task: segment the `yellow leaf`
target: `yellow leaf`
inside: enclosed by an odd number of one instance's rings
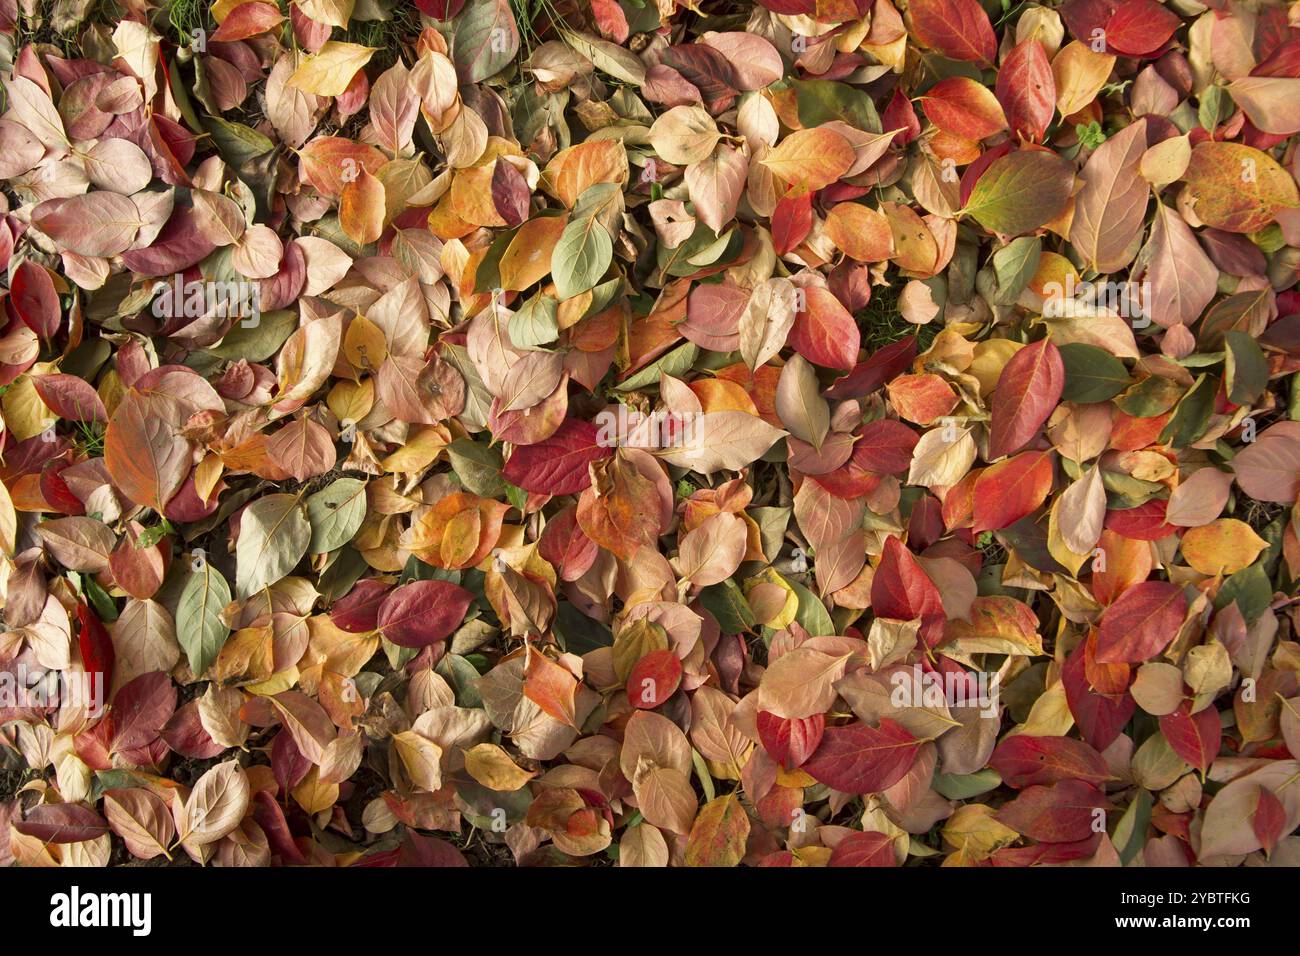
[[[588,141],[561,151],[553,157],[543,173],[540,182],[540,186],[571,209],[585,188],[602,182],[625,183],[629,174],[626,151],[621,139]]]
[[[16,546],[18,521],[16,510],[7,487],[0,481],[0,550],[8,557],[12,557],[15,552]]]
[[[413,432],[402,447],[384,459],[381,464],[385,471],[408,473],[419,472],[430,465],[450,442],[450,435],[443,425],[422,426],[418,432]]]
[[[1079,111],[1093,101],[1108,79],[1116,59],[1113,55],[1095,52],[1087,45],[1076,40],[1063,47],[1052,62],[1052,71],[1055,82],[1057,106],[1063,116],[1068,116]]]
[[[854,149],[844,137],[830,129],[816,128],[793,132],[761,160],[773,173],[797,191],[820,189],[838,180],[854,163],[856,156]]]
[[[465,764],[467,772],[478,782],[489,789],[500,792],[513,792],[522,788],[537,773],[524,770],[514,763],[504,749],[497,745],[489,743],[481,743],[465,751]]]
[[[499,265],[500,280],[504,290],[521,291],[536,283],[550,273],[552,252],[568,222],[568,215],[536,217],[523,223],[502,256]]]
[[[365,378],[357,383],[339,381],[331,389],[326,400],[331,412],[343,423],[355,424],[369,414],[374,402],[374,388],[372,379]]]
[[[1237,519],[1224,518],[1200,527],[1188,529],[1182,538],[1182,550],[1184,558],[1193,569],[1205,575],[1231,574],[1241,570],[1253,563],[1268,544],[1250,526]]]
[[[205,502],[209,501],[213,491],[221,477],[224,469],[221,457],[214,453],[208,453],[196,467],[194,476],[195,484],[195,489],[201,500]]]
[[[41,399],[36,391],[31,375],[23,375],[18,378],[0,399],[6,427],[12,437],[20,441],[39,435],[57,421],[57,416]],[[33,367],[32,371],[38,374],[54,367],[39,365]]]
[[[307,814],[312,815],[328,810],[335,804],[339,795],[339,786],[335,784],[326,784],[321,782],[318,767],[313,766],[304,778],[291,792],[294,799]]]
[[[407,730],[392,736],[392,741],[397,754],[413,785],[418,788],[432,792],[440,789],[442,784],[441,769],[442,748],[431,740],[412,730]]]
[[[946,822],[942,831],[943,841],[956,850],[964,850],[968,855],[977,860],[986,859],[996,849],[1016,841],[1020,837],[1017,832],[994,819],[994,811],[992,807],[980,804],[968,804],[960,807]]]
[[[345,91],[358,71],[366,66],[376,49],[356,44],[332,40],[326,42],[318,53],[310,56],[298,67],[288,81],[288,85],[320,96],[337,97]]]
[[[343,348],[345,357],[357,370],[376,372],[383,363],[388,353],[387,346],[383,331],[373,322],[359,314],[350,322],[344,338]]]
[[[334,26],[346,28],[354,10],[356,0],[297,0],[297,4],[303,13],[312,20]]]

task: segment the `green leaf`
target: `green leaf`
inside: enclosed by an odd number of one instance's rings
[[[245,125],[228,121],[214,116],[206,116],[206,123],[213,142],[221,155],[231,166],[240,167],[245,163],[274,149],[275,145],[268,137]]]
[[[811,128],[836,120],[844,122],[860,130],[872,133],[882,133],[881,122],[871,97],[866,92],[844,83],[828,80],[795,80],[791,79],[788,86],[795,91],[799,120],[804,127]]]
[[[560,601],[557,607],[554,629],[565,652],[581,655],[600,648],[613,646],[613,637],[609,628],[584,614],[568,601]]]
[[[1267,386],[1269,377],[1269,368],[1266,358],[1256,341],[1245,332],[1233,330],[1225,333],[1224,338],[1226,353],[1225,383],[1229,400],[1238,405],[1250,403],[1262,393]]]
[[[962,775],[939,773],[934,776],[932,786],[935,791],[950,800],[965,800],[994,789],[1001,784],[1001,777],[996,771],[987,768],[974,773]]]
[[[116,621],[118,617],[118,611],[115,603],[111,596],[90,575],[83,575],[81,579],[83,591],[98,615],[106,624]]]
[[[712,777],[702,755],[696,749],[692,748],[691,753],[693,766],[707,802],[715,799],[716,795]]]
[[[733,580],[729,579],[718,584],[707,587],[702,590],[699,597],[701,603],[717,620],[721,629],[724,634],[736,634],[751,630],[756,625],[756,619],[739,586]]]
[[[1216,85],[1209,85],[1198,96],[1197,118],[1202,128],[1208,131],[1214,131],[1233,111],[1233,104],[1229,92],[1224,87]]]
[[[1038,237],[1019,237],[993,254],[993,261],[998,288],[996,300],[998,304],[1009,305],[1015,302],[1037,270],[1042,250],[1042,240]]]
[[[274,355],[298,326],[298,313],[291,310],[275,310],[262,313],[256,325],[246,327],[242,321],[236,321],[220,343],[209,348],[207,352],[225,359],[234,360],[244,358],[251,362],[260,362]]]
[[[552,254],[552,274],[559,299],[567,299],[593,288],[600,280],[612,262],[613,252],[612,240],[604,227],[594,215],[569,222],[563,232]]]
[[[809,589],[794,581],[786,581],[798,596],[799,605],[795,618],[808,632],[811,636],[828,636],[837,634],[835,626],[823,602]]]
[[[521,512],[526,508],[528,496],[528,492],[521,488],[507,482],[506,485],[506,497],[510,504]]]
[[[312,536],[312,530],[298,496],[286,494],[272,494],[254,501],[242,512],[236,551],[237,566],[236,593],[242,599],[286,577],[306,552]]]
[[[481,497],[500,498],[506,494],[507,484],[501,477],[503,459],[499,450],[486,444],[462,437],[456,439],[448,446],[447,451],[454,472],[466,489]]]
[[[699,346],[689,342],[665,355],[614,387],[617,391],[629,391],[643,389],[653,385],[657,385],[664,375],[679,377],[691,368],[699,354]]]
[[[1132,381],[1123,362],[1099,347],[1083,343],[1069,343],[1059,348],[1066,375],[1062,396],[1064,400],[1085,404],[1107,401],[1131,385]]]
[[[1202,374],[1178,403],[1172,416],[1159,435],[1159,443],[1171,445],[1175,448],[1185,448],[1191,445],[1205,433],[1212,415],[1219,382],[1217,378]]]
[[[1227,577],[1220,588],[1214,602],[1216,609],[1220,610],[1235,601],[1245,621],[1249,624],[1260,618],[1268,608],[1273,598],[1273,588],[1261,560]]]
[[[1049,222],[1059,214],[1070,197],[1074,181],[1072,165],[1056,154],[1037,150],[1023,150],[1004,155],[993,161],[976,183],[964,211],[990,231],[1013,236],[1030,232]]]
[[[308,549],[313,555],[336,550],[349,542],[363,523],[366,513],[366,482],[352,478],[340,478],[322,490],[307,498],[307,518],[310,525],[311,533]]]
[[[1077,137],[1081,145],[1091,149],[1095,149],[1103,144],[1108,139],[1100,124],[1095,121],[1085,124],[1077,124],[1075,129]]]
[[[482,698],[478,689],[478,681],[481,675],[468,659],[458,654],[449,653],[444,655],[435,668],[435,672],[449,682],[453,689],[457,706],[467,708],[482,707]]]
[[[510,65],[519,49],[520,39],[512,9],[507,0],[470,0],[461,13],[449,21],[436,21],[442,25],[441,31],[451,39],[452,58],[462,83],[478,83],[493,76]]]
[[[1175,406],[1183,394],[1183,387],[1173,380],[1153,375],[1139,382],[1128,389],[1116,402],[1120,409],[1130,416],[1141,418],[1152,417],[1164,414]]]
[[[200,570],[191,572],[185,583],[178,603],[175,623],[177,638],[186,654],[190,669],[197,676],[203,675],[215,660],[229,635],[230,630],[220,617],[221,612],[232,599],[230,588],[223,576],[208,561],[203,561]]]
[[[175,529],[167,519],[163,518],[159,524],[145,529],[139,533],[133,547],[140,549],[156,546],[166,535],[175,533]]]
[[[1147,833],[1151,818],[1153,805],[1151,795],[1146,789],[1140,789],[1117,825],[1112,840],[1123,864],[1128,865],[1146,845]]]
[[[516,348],[530,349],[553,342],[558,338],[557,310],[558,306],[556,299],[549,295],[539,294],[530,299],[510,317],[508,328],[511,341]]]

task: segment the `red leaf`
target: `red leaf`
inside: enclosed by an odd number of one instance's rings
[[[231,9],[216,31],[208,38],[210,42],[233,42],[243,40],[268,31],[282,22],[284,18],[275,4],[259,1],[243,3]]]
[[[1172,36],[1181,23],[1179,15],[1155,0],[1124,0],[1111,16],[1105,28],[1105,39],[1107,51],[1130,56],[1144,56],[1158,51]]]
[[[1007,128],[1006,116],[996,96],[983,84],[968,77],[960,76],[945,79],[933,85],[919,99],[929,120],[940,130],[970,140],[982,140]]]
[[[86,381],[78,376],[67,374],[50,374],[31,377],[33,384],[42,401],[61,418],[76,421],[106,423],[108,418],[105,406],[93,387]]]
[[[881,832],[854,832],[843,839],[833,849],[828,865],[832,867],[892,867],[897,865],[893,849],[893,839]]]
[[[816,10],[816,0],[760,0],[761,5],[775,13],[792,16],[813,14]]]
[[[1092,785],[1081,780],[1061,780],[1050,786],[1030,786],[1013,800],[1002,807],[995,816],[998,821],[1022,834],[1040,842],[1051,843],[1069,843],[1088,839],[1098,818],[1094,810],[1107,807],[1107,802],[1102,792]]]
[[[1048,58],[1041,43],[1032,37],[1020,43],[1005,58],[997,76],[995,90],[997,98],[1002,105],[1011,129],[1024,138],[1033,141],[1041,140],[1054,117],[1056,98],[1055,81]]]
[[[1258,803],[1252,819],[1252,826],[1266,853],[1270,855],[1274,847],[1283,834],[1285,825],[1286,811],[1282,803],[1274,793],[1262,785],[1258,790]]]
[[[415,5],[421,12],[434,19],[446,20],[456,17],[463,9],[468,0],[415,0]]]
[[[978,534],[984,531],[1006,528],[1032,513],[1041,506],[1051,490],[1053,479],[1053,465],[1050,452],[1025,452],[997,463],[984,470],[976,481],[974,493],[974,520],[973,531]]]
[[[1085,840],[1059,843],[1040,843],[1022,847],[1009,847],[997,850],[989,860],[994,867],[1027,867],[1037,865],[1058,865],[1070,862],[1090,859],[1095,856],[1100,845],[1102,834],[1093,831]]]
[[[30,260],[24,260],[15,269],[10,290],[10,302],[21,321],[39,337],[48,340],[57,332],[61,322],[61,312],[57,293],[52,279],[48,271]]]
[[[408,829],[394,865],[402,867],[465,868],[470,865],[459,849],[442,839],[421,835]]]
[[[946,619],[939,590],[907,548],[893,535],[886,539],[882,559],[873,577],[871,588],[871,607],[878,617],[906,620],[920,619],[922,623],[921,635],[928,646],[932,647],[942,639],[944,623]]]
[[[991,400],[991,419],[988,454],[990,461],[1011,454],[1021,449],[1032,440],[1060,401],[1065,380],[1064,367],[1057,347],[1048,337],[1019,350],[1008,362],[1001,374]]]
[[[591,9],[598,29],[603,36],[620,44],[624,43],[628,38],[630,30],[626,15],[616,0],[591,0]]]
[[[901,148],[915,140],[921,134],[921,126],[911,101],[900,87],[895,89],[893,96],[881,115],[882,128],[886,130],[901,130],[894,139],[894,143]]]
[[[1100,663],[1140,663],[1150,659],[1160,652],[1173,640],[1186,615],[1187,603],[1181,586],[1169,582],[1145,581],[1128,589],[1103,612],[1098,634],[1096,660]]]
[[[631,669],[626,687],[629,700],[640,709],[652,709],[658,707],[670,698],[680,685],[682,674],[681,660],[670,650],[655,650],[644,655]]]
[[[152,672],[138,676],[119,689],[113,698],[112,711],[114,734],[111,750],[118,752],[146,747],[156,740],[176,709],[176,693],[168,673]]]
[[[1204,774],[1218,755],[1222,739],[1222,729],[1218,711],[1210,705],[1194,715],[1190,713],[1190,702],[1184,701],[1175,712],[1158,718],[1161,730],[1172,749],[1192,767]]]
[[[917,341],[915,335],[910,335],[878,350],[867,359],[853,367],[849,374],[839,379],[826,393],[827,397],[835,400],[862,397],[875,391],[908,368],[917,355]]]
[[[1137,704],[1128,691],[1120,695],[1098,693],[1089,685],[1087,677],[1087,642],[1082,642],[1068,658],[1062,669],[1062,680],[1068,705],[1083,738],[1089,745],[1099,751],[1104,750],[1117,738],[1132,717]]]
[[[546,525],[539,539],[539,553],[558,570],[563,581],[575,581],[582,577],[595,561],[600,548],[579,528],[576,518],[576,506],[571,505],[558,512]]]
[[[989,66],[994,62],[997,50],[997,41],[988,16],[976,0],[912,0],[907,9],[915,37],[925,45],[952,59],[976,62]]]
[[[309,861],[296,844],[283,811],[269,790],[257,790],[253,798],[253,818],[266,835],[269,844],[274,853],[286,862],[297,865],[306,865]]]
[[[108,824],[98,813],[87,807],[70,803],[39,805],[29,812],[25,820],[11,824],[19,833],[42,840],[47,843],[63,844],[80,842],[95,839],[109,832]]]
[[[530,649],[526,666],[523,688],[524,695],[550,716],[570,727],[576,727],[576,697],[578,682],[571,672],[561,665],[554,662],[541,653]]]
[[[737,82],[734,68],[729,60],[719,50],[702,43],[682,43],[666,47],[662,54],[663,62],[676,70],[700,91],[705,108],[715,115],[731,105],[737,91]]]
[[[591,484],[588,467],[590,463],[610,457],[613,446],[599,442],[600,431],[594,423],[569,417],[549,439],[532,445],[516,446],[501,473],[506,480],[529,492],[553,495],[577,494]]]
[[[814,481],[835,496],[848,500],[856,499],[868,495],[878,487],[883,480],[883,476],[863,469],[851,458],[849,462],[834,471],[823,475],[809,476],[809,480]]]
[[[80,516],[85,514],[84,504],[71,490],[60,473],[71,465],[64,459],[59,461],[46,463],[41,471],[39,482],[41,495],[49,505],[66,515]]]
[[[200,760],[211,759],[225,752],[225,747],[215,742],[203,726],[199,714],[197,702],[191,701],[178,709],[166,723],[159,734],[161,738],[171,750],[185,757]],[[288,734],[281,734],[276,737],[277,744],[281,738],[288,739]],[[311,765],[307,764],[304,775]]]
[[[491,195],[495,209],[510,227],[519,226],[528,216],[531,193],[521,173],[503,157],[498,157],[495,166],[491,182]]]
[[[121,255],[127,269],[143,277],[154,277],[181,273],[205,258],[216,248],[199,227],[198,214],[193,207],[178,205],[153,243],[145,248],[128,250]]]
[[[461,624],[473,598],[470,592],[457,585],[442,580],[424,580],[409,583],[396,589],[384,599],[379,608],[377,622],[385,637],[397,645],[408,647],[423,647],[445,639]]]
[[[814,285],[803,290],[807,309],[798,312],[787,343],[812,363],[826,368],[851,369],[856,361],[860,345],[860,332],[852,316],[829,290]]]
[[[366,579],[358,582],[347,595],[335,603],[330,612],[331,621],[341,629],[353,633],[364,633],[377,629],[379,608],[391,587],[376,579]]]
[[[1166,522],[1167,501],[1163,499],[1153,499],[1134,508],[1107,511],[1104,523],[1104,528],[1126,538],[1143,541],[1156,541],[1182,530]]]
[[[1091,43],[1095,30],[1102,30],[1118,5],[1118,0],[1065,0],[1058,11],[1073,37],[1085,43]]]
[[[102,675],[102,687],[107,688],[111,686],[115,658],[113,645],[107,630],[97,615],[85,602],[77,604],[77,615],[80,628],[78,639],[84,669],[91,675],[97,674]]]
[[[1086,743],[1069,738],[1048,736],[1043,737],[1018,734],[1002,741],[993,752],[989,764],[1009,786],[1018,789],[1030,786],[1052,784],[1063,780],[1074,779],[1101,784],[1113,777],[1100,753]]]
[[[903,778],[911,768],[921,742],[890,718],[882,718],[878,729],[860,721],[844,727],[827,728],[816,752],[800,768],[823,784],[841,792],[859,794],[880,792]]]
[[[816,0],[760,0],[761,5],[772,12],[785,15],[810,15],[816,11]]]
[[[865,470],[885,474],[893,474],[908,471],[914,449],[920,437],[915,431],[902,423],[891,419],[882,419],[863,426],[860,437],[855,444],[852,459],[853,463]]]
[[[798,195],[785,197],[779,200],[773,213],[771,223],[773,244],[778,255],[783,255],[796,247],[807,237],[812,225],[812,214],[811,193],[806,191]]]
[[[767,711],[758,711],[756,724],[760,739],[764,748],[772,759],[787,769],[794,769],[804,764],[820,745],[825,729],[825,715],[819,714],[804,718],[783,718]]]

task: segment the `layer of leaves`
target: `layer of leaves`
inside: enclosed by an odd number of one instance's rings
[[[1300,864],[1300,650],[1295,639],[1300,568],[1300,189],[1300,20],[1282,4],[1230,5],[1197,15],[1151,0],[1004,5],[979,0],[515,3],[504,0],[219,0],[213,4],[0,1],[0,265],[0,592],[0,757],[0,863],[34,865],[193,860],[205,864],[764,866]]]

